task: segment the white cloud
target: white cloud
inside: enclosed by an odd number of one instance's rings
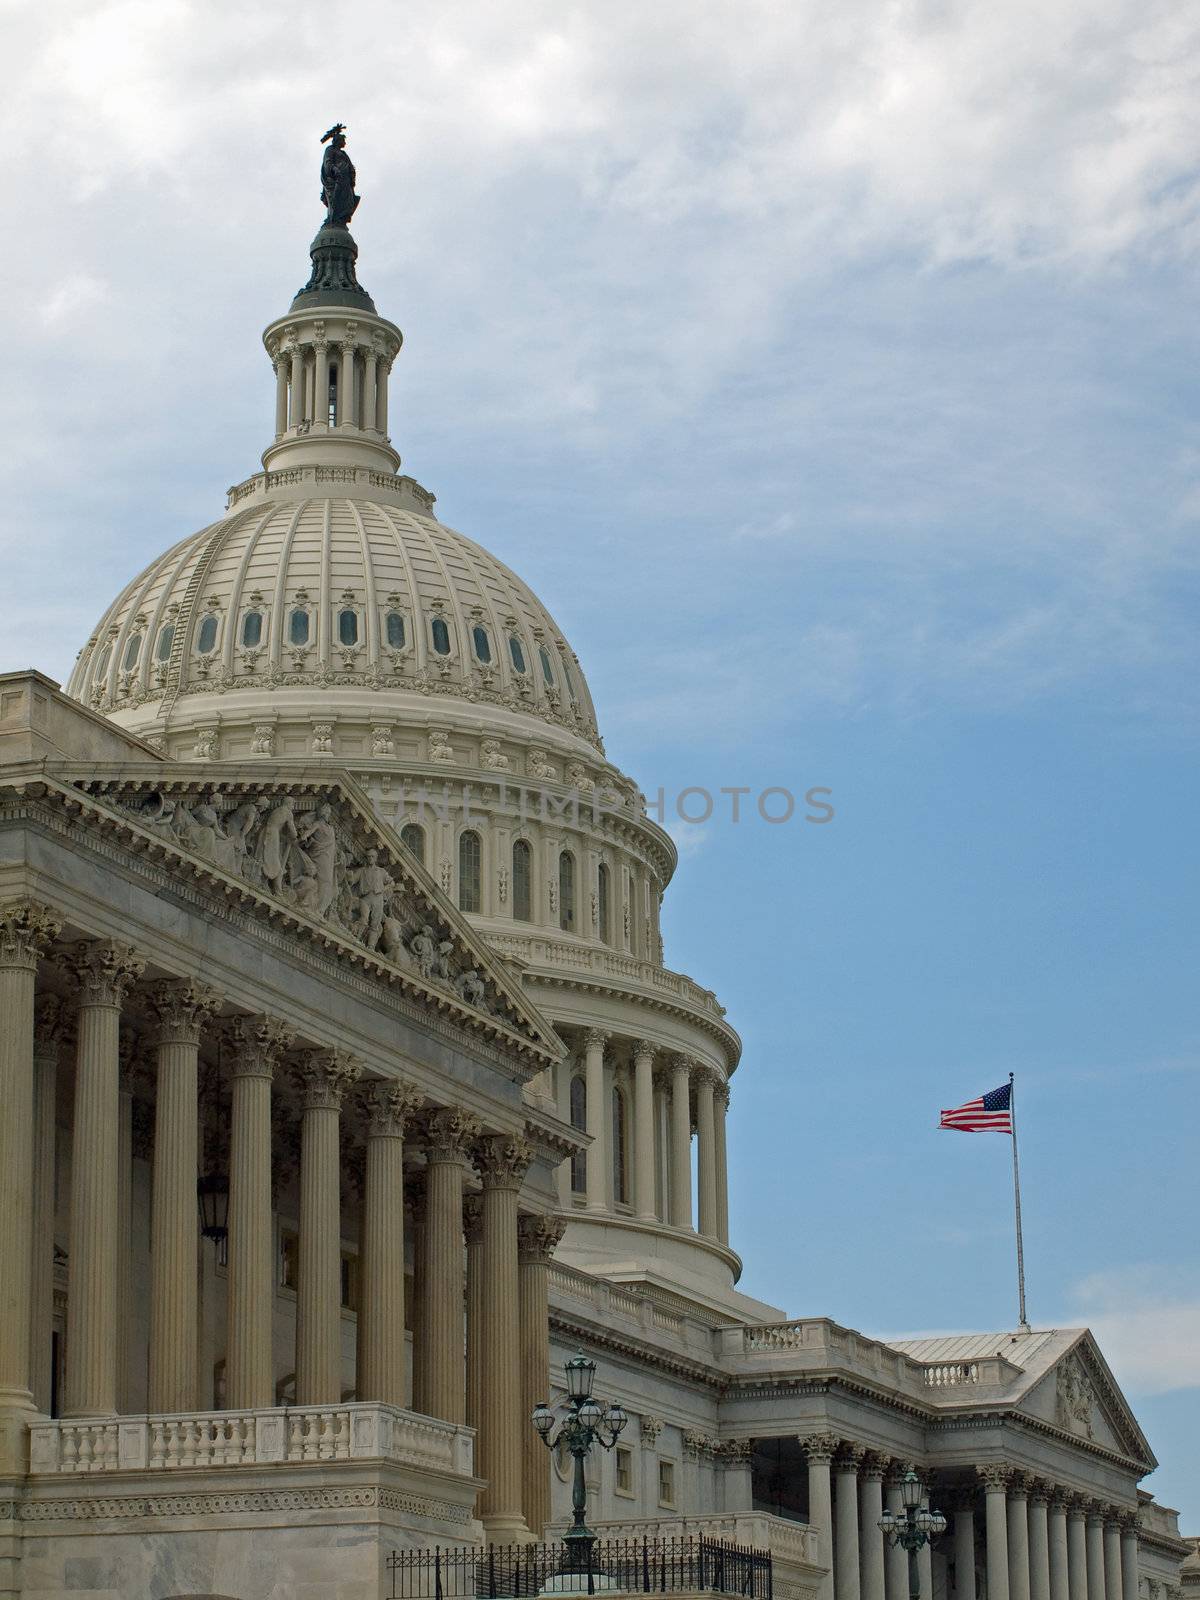
[[[1148,1395],[1200,1387],[1200,1294],[1186,1291],[1175,1273],[1156,1267],[1142,1265],[1105,1270],[1091,1275],[1074,1286],[1070,1298],[1077,1308],[1076,1317],[1091,1328],[1122,1387]]]

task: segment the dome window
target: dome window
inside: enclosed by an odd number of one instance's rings
[[[480,835],[471,829],[462,833],[459,840],[458,856],[459,874],[458,894],[459,908],[466,913],[479,913],[481,909],[482,861],[482,847]]]
[[[142,637],[140,633],[132,636],[129,640],[124,659],[124,670],[130,672],[136,667],[141,649]]]
[[[340,611],[338,617],[338,635],[340,644],[344,647],[350,648],[355,647],[358,643],[359,632],[357,611],[347,608]]]
[[[246,613],[243,619],[242,632],[242,643],[244,648],[255,648],[261,643],[263,618],[261,612],[256,610]]]
[[[96,670],[96,679],[104,679],[107,675],[113,647],[108,642],[103,648],[98,659]]]
[[[629,1204],[628,1183],[628,1121],[625,1097],[620,1087],[614,1087],[612,1102],[613,1132],[612,1143],[613,1171],[613,1197],[617,1204]]]
[[[604,944],[611,943],[610,892],[610,873],[607,864],[600,862],[597,871],[597,899],[599,937]]]
[[[524,840],[516,840],[512,848],[512,870],[513,916],[515,920],[527,922],[532,921],[532,856],[530,844]]]
[[[569,1093],[570,1126],[578,1131],[585,1132],[587,1127],[587,1102],[585,1077],[577,1074],[571,1078]],[[571,1189],[573,1193],[582,1194],[586,1192],[586,1151],[577,1151],[571,1158]]]
[[[575,859],[573,853],[563,850],[559,857],[559,912],[560,928],[565,931],[575,931]]]
[[[474,649],[477,659],[482,663],[486,665],[491,663],[492,655],[489,636],[486,629],[482,625],[478,625],[473,628],[472,637]]]
[[[546,685],[551,688],[555,687],[555,681],[550,657],[546,648],[542,645],[539,649],[540,661],[543,675]]]
[[[207,654],[213,651],[217,642],[218,622],[216,615],[210,613],[203,618],[199,629],[197,641],[197,649],[200,654]]]
[[[397,611],[389,611],[386,616],[385,623],[386,642],[389,648],[400,650],[405,647],[406,637],[405,619],[403,615]]]
[[[160,663],[168,661],[171,654],[175,629],[173,623],[168,623],[161,629],[158,639],[156,654],[157,659]]]
[[[303,647],[308,646],[310,635],[310,619],[309,614],[305,609],[297,608],[292,611],[289,620],[289,640],[292,646]]]
[[[439,654],[445,656],[449,655],[451,648],[449,630],[447,623],[441,616],[434,616],[431,625],[431,634],[433,649]]]
[[[527,670],[524,652],[520,640],[514,635],[510,634],[508,638],[509,652],[513,667],[519,673],[524,674]]]
[[[420,864],[424,865],[425,859],[425,831],[419,824],[410,822],[404,825],[400,835],[402,843],[409,852]]]

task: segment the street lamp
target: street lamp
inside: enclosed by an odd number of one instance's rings
[[[946,1517],[923,1503],[924,1489],[916,1473],[911,1469],[904,1474],[899,1485],[903,1511],[884,1510],[878,1525],[892,1546],[901,1546],[907,1551],[910,1600],[920,1600],[920,1585],[917,1556],[922,1547],[946,1531],[947,1523]]]
[[[597,1536],[585,1525],[586,1489],[584,1464],[593,1444],[598,1443],[605,1449],[612,1449],[629,1419],[619,1403],[611,1402],[605,1408],[592,1395],[597,1364],[579,1352],[564,1364],[567,1382],[566,1412],[554,1437],[555,1411],[544,1401],[538,1403],[531,1415],[532,1424],[549,1450],[563,1443],[574,1458],[572,1497],[573,1523],[564,1538],[566,1549],[563,1571],[569,1573],[591,1572],[593,1550]]]

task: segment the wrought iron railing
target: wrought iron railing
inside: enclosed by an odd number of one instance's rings
[[[589,1571],[572,1570],[565,1544],[490,1545],[478,1548],[401,1550],[393,1552],[386,1563],[390,1578],[389,1600],[500,1600],[544,1594],[669,1593],[706,1591],[756,1600],[772,1600],[772,1559],[768,1552],[719,1540],[688,1537],[673,1539],[598,1540],[593,1547]]]

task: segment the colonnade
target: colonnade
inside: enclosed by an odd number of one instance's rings
[[[1085,1498],[1005,1463],[978,1465],[974,1480],[935,1486],[929,1500],[951,1520],[951,1529],[938,1550],[954,1570],[946,1592],[956,1600],[977,1600],[977,1547],[980,1543],[986,1600],[1138,1600],[1138,1522],[1135,1510]],[[908,1600],[907,1556],[902,1549],[888,1546],[877,1524],[883,1509],[901,1510],[900,1479],[911,1466],[823,1432],[800,1439],[808,1464],[809,1523],[818,1531],[823,1561],[829,1564],[820,1600]],[[927,1544],[918,1563],[922,1600],[933,1600],[932,1552]]]
[[[288,431],[315,424],[388,435],[388,380],[394,356],[375,343],[365,342],[348,328],[340,340],[328,340],[312,326],[306,326],[272,358],[276,377],[275,435],[278,440]]]
[[[670,1054],[646,1039],[625,1039],[596,1027],[581,1034],[579,1059],[561,1065],[557,1096],[560,1115],[588,1133],[591,1141],[586,1154],[560,1168],[560,1203],[567,1209],[581,1195],[589,1212],[623,1213],[642,1221],[663,1223],[729,1245],[726,1119],[730,1088],[718,1069],[681,1054]],[[697,1137],[695,1197],[693,1193],[692,1131]]]
[[[476,1473],[487,1480],[480,1513],[493,1537],[522,1537],[528,1521],[538,1534],[549,1515],[549,1457],[527,1450],[527,1413],[548,1391],[547,1265],[565,1224],[552,1215],[520,1215],[517,1199],[534,1151],[520,1134],[485,1129],[467,1107],[428,1104],[414,1085],[401,1079],[365,1079],[362,1064],[345,1052],[306,1045],[284,1019],[264,1014],[218,1018],[223,998],[206,982],[184,978],[145,984],[137,995],[155,1026],[147,1410],[154,1415],[204,1411],[211,1392],[200,1369],[197,1275],[201,1041],[219,1027],[230,1086],[224,1409],[244,1412],[276,1405],[272,1336],[277,1274],[272,1193],[272,1100],[285,1066],[294,1071],[300,1092],[299,1228],[295,1318],[295,1405],[328,1408],[343,1400],[341,1336],[342,1290],[341,1137],[343,1113],[353,1098],[365,1119],[355,1400],[406,1405],[405,1208],[415,1180],[413,1392],[416,1410],[477,1429]],[[119,1044],[122,1007],[144,976],[145,959],[131,946],[99,939],[55,951],[77,999],[63,1414],[67,1419],[116,1416],[128,1346],[131,1096],[122,1089]],[[48,1358],[53,1314],[55,1076],[68,1008],[55,994],[36,1001],[37,968],[61,928],[49,908],[28,902],[0,907],[0,1262],[0,1412],[19,1417],[49,1410]],[[423,1150],[424,1165],[406,1173],[407,1140]],[[467,1338],[475,1377],[468,1405]],[[473,1171],[480,1191],[467,1197],[464,1184]],[[474,1215],[479,1230],[465,1250]]]

